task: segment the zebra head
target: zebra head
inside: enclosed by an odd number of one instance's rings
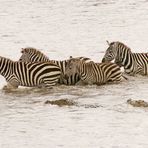
[[[67,64],[65,68],[65,73],[64,78],[67,79],[72,75],[77,74],[78,74],[78,68],[80,63],[83,62],[84,62],[84,61],[78,58],[70,58],[67,62]]]
[[[117,44],[116,46],[117,42],[111,42],[110,44],[108,40],[107,43],[109,46],[106,51],[104,56],[102,60],[102,62],[109,62],[116,58],[116,48]]]
[[[22,48],[21,52],[22,54],[19,60],[20,61],[24,62],[28,62],[43,61],[47,61],[50,59],[48,57],[43,54],[43,53],[36,49],[31,47],[26,47],[28,48]]]
[[[102,62],[108,62],[114,60],[115,60],[115,63],[119,66],[121,67],[122,66],[128,65],[126,64],[130,62],[127,62],[133,59],[130,56],[132,53],[130,48],[121,42],[118,41],[109,43],[107,40],[107,42],[109,46],[105,53],[104,58],[103,56]]]
[[[19,60],[19,61],[26,62],[34,62],[34,60],[32,60],[32,55],[35,53],[36,49],[31,47],[26,47],[28,48],[22,48],[21,51],[22,54]]]

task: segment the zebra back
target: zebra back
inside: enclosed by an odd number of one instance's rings
[[[120,67],[115,63],[95,63],[100,66],[101,70],[104,74],[104,78],[105,76],[108,80],[109,83],[111,80],[111,82],[116,81],[121,81],[122,77],[123,77],[122,74]]]

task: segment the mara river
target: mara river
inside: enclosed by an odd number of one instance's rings
[[[25,88],[21,87],[15,91],[3,91],[2,88],[6,83],[4,78],[0,75],[0,148],[148,148],[148,108],[138,107],[134,107],[127,103],[128,99],[148,101],[148,77],[139,76],[135,77],[129,76],[129,81],[124,81],[119,84],[113,84],[98,86],[57,86],[48,91],[30,88]],[[20,52],[22,47],[34,47],[40,50],[47,55],[50,59],[63,60],[67,59],[71,56],[86,56],[97,62],[100,62],[107,47],[106,40],[113,41],[121,41],[127,45],[135,52],[148,52],[148,0],[131,0],[127,1],[121,0],[0,0],[0,55],[14,60],[18,60],[21,54]],[[68,106],[62,106],[47,104],[44,102],[59,100],[61,99],[68,100],[75,103]]]

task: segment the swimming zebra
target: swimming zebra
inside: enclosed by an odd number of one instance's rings
[[[70,58],[66,67],[65,74],[65,78],[68,78],[71,74],[76,73],[80,76],[81,81],[78,82],[78,84],[90,84],[90,85],[94,84],[99,85],[104,84],[108,82],[118,82],[122,80],[122,74],[120,70],[120,68],[117,64],[113,63],[94,63],[93,61],[86,63],[77,58]]]
[[[1,57],[0,58],[0,74],[5,78],[7,82],[7,86],[4,87],[7,88],[18,88],[18,86],[37,87],[47,87],[49,88],[57,83],[61,75],[61,69],[56,65],[52,63],[48,62],[19,62],[21,61],[15,62],[7,58]]]
[[[107,42],[109,46],[106,51],[104,56],[102,60],[102,62],[106,62],[111,61],[114,59],[115,59],[115,63],[119,65],[124,67],[125,73],[132,75],[139,74],[144,75],[148,75],[148,53],[132,53],[131,49],[124,44],[120,42],[113,42],[109,43],[107,40]]]
[[[21,54],[22,52],[22,54],[19,60],[20,61],[26,61],[30,62],[39,61],[49,61],[54,63],[60,67],[62,72],[62,75],[66,74],[65,73],[65,68],[67,64],[67,60],[60,61],[54,60],[49,60],[49,58],[40,51],[36,49],[31,47],[26,47],[28,48],[22,48]],[[59,81],[60,84],[73,85],[75,85],[80,79],[80,77],[76,74],[72,74],[68,79],[64,79],[61,75],[61,77]],[[89,62],[90,60],[89,58],[85,57],[77,57],[81,60],[86,61],[84,62]]]

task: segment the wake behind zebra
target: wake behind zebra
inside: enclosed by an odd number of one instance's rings
[[[50,88],[52,86],[56,85],[61,75],[61,69],[56,65],[50,62],[19,62],[21,61],[15,62],[7,58],[1,57],[0,58],[0,74],[6,79],[7,83],[8,84],[4,87],[7,88],[18,88],[18,86],[37,87],[46,87]]]
[[[130,48],[126,46],[126,45],[122,43],[117,41],[118,42],[113,42],[109,43],[107,40],[107,42],[109,46],[106,51],[104,57],[103,56],[102,62],[106,62],[111,61],[115,59],[115,63],[119,65],[119,66],[123,66],[126,74],[133,75],[138,74],[143,75],[147,75],[148,77],[148,53],[133,53]]]

